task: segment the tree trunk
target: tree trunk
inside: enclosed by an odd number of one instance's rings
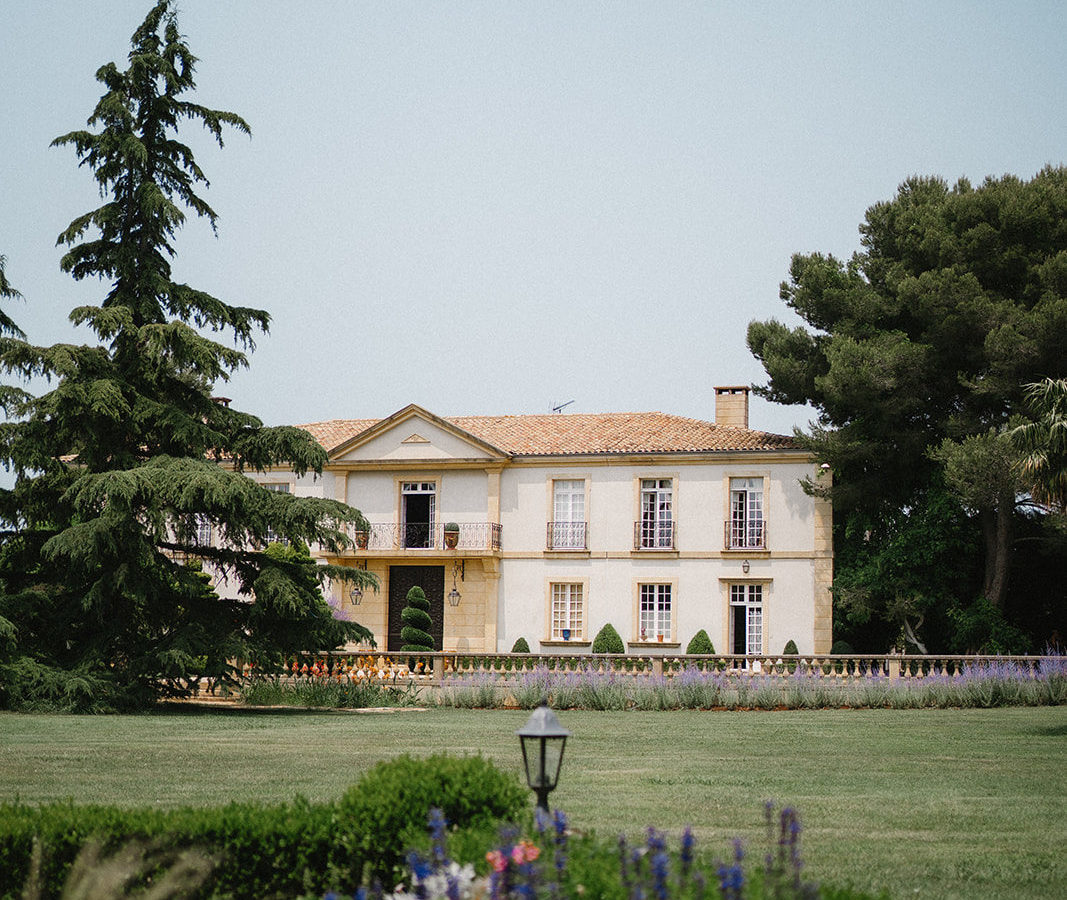
[[[1009,552],[1011,536],[1012,520],[1015,504],[1014,494],[1004,493],[999,497],[997,509],[982,512],[982,526],[985,543],[985,570],[983,588],[983,594],[994,608],[1002,611],[1008,585]]]

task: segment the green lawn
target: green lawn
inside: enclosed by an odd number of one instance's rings
[[[797,806],[804,822],[804,853],[809,877],[873,890],[887,888],[894,898],[1067,897],[1067,707],[978,710],[615,713],[563,711],[559,718],[574,734],[567,747],[561,786],[552,802],[569,813],[573,826],[611,836],[652,824],[675,833],[692,823],[704,844],[727,852],[730,837],[758,838],[765,798]],[[75,717],[0,714],[0,799],[37,803],[70,798],[77,802],[167,806],[245,800],[334,799],[375,761],[401,753],[480,752],[510,771],[520,770],[516,730],[529,714],[509,711],[430,710],[377,714],[337,713],[191,712],[142,716]]]

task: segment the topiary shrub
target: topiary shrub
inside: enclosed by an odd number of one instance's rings
[[[625,652],[624,644],[619,634],[610,623],[606,623],[600,630],[595,637],[590,651],[595,654],[601,653],[608,654],[620,654]]]
[[[531,653],[528,643],[524,637],[520,637],[515,642],[511,650],[512,653]]]
[[[855,653],[853,646],[849,642],[842,640],[838,640],[831,645],[830,655],[851,655]],[[834,664],[833,668],[835,672],[840,673],[847,669],[848,673],[852,674],[854,669],[855,661],[842,661]]]
[[[692,638],[689,642],[686,649],[686,654],[707,655],[711,655],[715,653],[713,644],[709,636],[705,630],[701,628]]]
[[[504,772],[482,757],[457,757],[439,754],[420,759],[405,755],[381,762],[367,772],[360,781],[346,792],[339,804],[339,820],[357,825],[350,833],[357,845],[345,849],[355,856],[367,860],[369,881],[379,877],[383,884],[396,884],[407,849],[418,843],[425,833],[430,808],[440,808],[450,828],[458,829],[504,821],[515,821],[528,806],[527,793],[515,776]]]
[[[798,655],[799,652],[795,640],[789,639],[786,644],[783,651],[783,655],[790,656]],[[797,664],[796,660],[791,660],[786,662],[786,667],[790,673],[796,672]]]
[[[414,585],[406,595],[406,605],[401,614],[401,620],[404,624],[401,630],[401,637],[404,642],[400,649],[406,652],[432,652],[434,648],[434,641],[428,630],[433,626],[428,612],[430,605],[422,588]]]

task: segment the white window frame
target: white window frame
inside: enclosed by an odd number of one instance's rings
[[[673,583],[650,582],[638,584],[638,637],[640,641],[671,641],[673,634]]]
[[[196,514],[196,531],[194,537],[196,547],[209,547],[213,546],[214,527],[210,518],[202,514]]]
[[[639,549],[674,549],[674,529],[673,508],[674,478],[642,478],[639,485],[640,495],[640,519],[638,545]]]
[[[269,482],[262,484],[262,487],[268,491],[280,493],[291,493],[290,483],[286,482]],[[277,533],[272,527],[268,527],[266,538],[266,544],[278,543],[288,547],[289,539]]]
[[[550,550],[586,550],[588,546],[586,530],[587,526],[586,511],[586,480],[578,478],[561,478],[552,480],[552,522],[550,538]]]
[[[730,477],[729,482],[729,515],[726,548],[734,550],[761,550],[766,548],[765,481],[764,477]]]
[[[433,549],[436,543],[436,515],[437,481],[429,479],[419,479],[408,481],[401,481],[400,486],[401,501],[400,506],[400,526],[402,538],[401,546],[408,549]],[[407,528],[409,524],[407,520],[407,506],[404,497],[419,495],[428,496],[428,533],[426,546],[412,546],[408,544]]]
[[[549,638],[554,641],[563,641],[563,628],[570,629],[569,641],[583,641],[585,632],[585,582],[549,582]]]
[[[764,612],[765,599],[764,584],[760,582],[736,582],[729,584],[729,608],[728,645],[730,654],[735,652],[734,635],[736,624],[735,617],[740,614],[745,615],[745,655],[762,655],[765,631]]]

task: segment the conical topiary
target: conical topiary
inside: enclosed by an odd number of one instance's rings
[[[515,642],[511,650],[512,653],[530,653],[530,648],[528,643],[524,637],[520,637]]]
[[[711,655],[715,653],[713,644],[709,636],[705,630],[701,628],[693,637],[688,644],[686,650],[686,654]]]
[[[429,632],[432,622],[428,613],[430,605],[422,588],[414,585],[406,595],[406,605],[401,614],[401,620],[404,624],[401,630],[401,637],[404,643],[400,649],[406,652],[431,652],[435,649],[433,638]]]
[[[600,630],[595,637],[591,649],[591,653],[605,653],[620,654],[625,652],[623,642],[619,634],[610,623],[606,623]]]
[[[795,640],[789,639],[786,644],[783,651],[783,655],[790,656],[794,656],[799,653]],[[791,673],[795,672],[798,663],[794,660],[790,660],[787,664],[787,670]]]

